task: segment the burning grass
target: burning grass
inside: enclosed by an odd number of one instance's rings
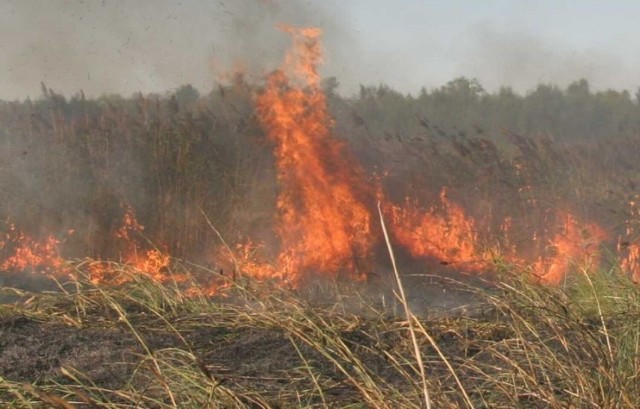
[[[425,134],[376,136],[352,107],[345,108],[358,124],[354,132],[366,131],[367,142],[336,136],[330,108],[333,96],[324,92],[317,69],[322,58],[319,29],[281,26],[294,42],[281,69],[267,76],[263,85],[248,85],[240,76],[207,100],[194,98],[186,110],[177,99],[139,98],[126,102],[73,100],[75,107],[45,88],[45,102],[4,105],[3,159],[1,186],[7,193],[0,204],[4,235],[0,239],[0,282],[3,286],[0,309],[0,403],[14,407],[172,408],[183,407],[639,407],[640,341],[638,288],[627,277],[639,278],[638,199],[619,185],[623,175],[635,190],[628,168],[636,162],[637,138],[618,138],[628,146],[622,154],[607,145],[557,143],[550,135],[521,136],[507,130],[491,135],[448,134],[419,116]],[[407,272],[443,273],[436,276],[399,276],[392,253],[395,281],[390,279],[382,238],[390,250],[395,246]],[[631,210],[614,218],[602,214],[628,206]],[[460,281],[443,278],[464,272],[470,274]],[[629,166],[612,159],[629,155]],[[602,261],[605,248],[612,250],[609,260]],[[381,223],[374,217],[376,200]]]
[[[474,301],[461,313],[436,314],[429,308],[418,311],[408,319],[393,312],[392,299],[377,286],[323,281],[304,289],[288,290],[270,283],[241,280],[232,283],[216,297],[186,296],[176,288],[144,278],[118,287],[96,287],[88,281],[78,281],[56,293],[34,294],[16,290],[17,302],[3,305],[0,311],[0,403],[5,407],[92,407],[96,408],[257,407],[424,407],[424,395],[411,336],[413,332],[425,372],[424,379],[432,407],[639,407],[640,391],[637,380],[640,375],[640,292],[628,279],[614,272],[583,276],[566,288],[541,286],[522,279],[523,275],[513,270],[489,288],[474,287],[452,280],[446,283],[447,290],[470,292]]]
[[[382,236],[374,217],[376,202],[380,200],[393,243],[413,263],[450,265],[452,271],[485,272],[494,268],[494,259],[505,259],[546,282],[560,284],[576,263],[584,267],[598,266],[603,248],[614,251],[625,273],[637,277],[640,273],[633,192],[638,141],[630,136],[615,140],[626,147],[620,154],[615,142],[599,146],[586,141],[569,146],[548,135],[520,135],[510,131],[448,134],[422,116],[415,117],[421,133],[380,137],[359,115],[355,101],[341,100],[323,87],[318,71],[322,61],[321,30],[281,25],[280,29],[292,38],[292,46],[283,59],[282,67],[266,76],[263,84],[248,84],[240,75],[205,98],[177,93],[170,98],[138,96],[127,101],[107,98],[89,102],[81,95],[70,101],[43,87],[43,101],[0,104],[0,119],[3,123],[0,177],[0,233],[0,276],[34,269],[60,277],[76,274],[66,268],[65,260],[92,259],[91,281],[121,285],[127,276],[113,275],[107,266],[116,261],[160,282],[190,283],[188,276],[168,275],[172,258],[187,259],[234,275],[241,260],[243,273],[295,286],[315,276],[347,277],[364,281],[377,274],[384,257]],[[217,285],[200,281],[195,287],[215,293]],[[619,183],[628,178],[629,190]],[[631,206],[630,215],[619,210]],[[221,236],[229,242],[219,246]],[[356,119],[356,126],[345,127]]]

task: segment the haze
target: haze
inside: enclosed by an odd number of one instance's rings
[[[572,1],[449,1],[317,0],[309,1],[257,0],[193,1],[0,0],[0,99],[21,99],[40,96],[40,81],[61,94],[70,95],[82,90],[89,96],[115,93],[127,96],[135,92],[163,92],[189,83],[206,92],[228,72],[240,66],[255,80],[278,65],[289,39],[274,27],[280,22],[298,25],[314,25],[323,28],[326,54],[324,76],[336,76],[341,83],[340,92],[345,95],[356,92],[360,84],[387,84],[403,92],[416,93],[423,87],[437,87],[458,76],[476,77],[488,91],[509,85],[519,92],[525,92],[541,82],[563,86],[579,78],[587,78],[594,89],[612,88],[634,90],[639,86],[640,59],[637,52],[640,45],[640,29],[635,20],[640,13],[640,3],[629,1],[583,1],[578,4]]]

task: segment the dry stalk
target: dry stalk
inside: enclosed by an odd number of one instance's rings
[[[228,251],[232,260],[234,264],[234,274],[240,274],[239,265],[233,251],[224,239],[221,233],[216,229],[205,212],[199,205],[198,208],[204,217],[208,225],[216,234],[222,243]]]
[[[414,350],[414,354],[419,368],[421,378],[424,401],[427,409],[431,409],[431,402],[427,385],[426,375],[421,353],[418,344],[413,321],[414,316],[407,302],[400,276],[397,269],[395,258],[393,251],[386,228],[381,209],[381,205],[379,201],[377,206],[383,233],[392,264],[392,265],[400,294],[400,300],[403,306],[406,318],[409,326],[409,330]]]

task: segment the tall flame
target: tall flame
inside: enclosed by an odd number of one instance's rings
[[[346,153],[344,144],[331,135],[332,120],[328,112],[326,98],[320,86],[317,68],[322,59],[319,29],[281,26],[293,39],[293,47],[286,57],[284,67],[269,76],[264,91],[255,98],[258,116],[270,140],[276,144],[274,152],[280,189],[277,201],[278,219],[277,231],[281,240],[282,250],[278,258],[279,275],[295,282],[307,271],[334,273],[344,271],[356,276],[362,276],[361,264],[370,252],[373,242],[371,214],[365,203],[368,193],[361,169]]]
[[[363,170],[347,151],[345,144],[332,135],[333,120],[328,111],[327,100],[320,83],[319,67],[322,62],[321,30],[314,28],[300,28],[283,25],[279,28],[292,37],[293,44],[281,68],[268,76],[265,87],[255,98],[256,112],[269,140],[273,142],[278,184],[276,230],[281,251],[272,265],[255,260],[254,252],[258,247],[249,242],[233,250],[225,245],[224,253],[233,259],[233,275],[239,271],[257,279],[275,278],[297,284],[309,274],[320,273],[334,276],[342,273],[358,280],[370,271],[369,260],[373,255],[372,249],[379,237],[371,210],[376,196],[382,201],[382,194],[376,184],[368,182]],[[480,271],[491,267],[485,251],[479,243],[477,222],[459,205],[448,200],[446,188],[441,190],[438,204],[426,209],[410,198],[399,205],[386,205],[385,212],[395,243],[405,248],[411,257],[433,259],[471,271]],[[102,261],[92,262],[87,270],[91,281],[97,284],[121,284],[130,280],[132,275],[145,276],[161,283],[178,283],[189,293],[214,294],[226,281],[209,277],[195,284],[189,273],[179,274],[172,271],[172,257],[160,248],[151,248],[143,237],[144,226],[138,222],[132,207],[123,203],[123,223],[112,238],[118,242],[120,261],[130,272],[113,271],[113,263]],[[517,265],[529,265],[535,276],[545,283],[560,283],[574,265],[598,265],[600,243],[607,238],[605,232],[595,224],[581,224],[567,211],[562,216],[564,223],[545,248],[548,253],[532,263],[535,256],[521,257],[509,236],[514,220],[508,217],[500,227],[507,253],[505,258]],[[19,272],[35,268],[55,275],[68,272],[58,251],[59,240],[51,236],[41,242],[11,227],[5,237],[0,237],[0,270]],[[621,267],[640,282],[640,242],[625,245],[626,258],[621,260]],[[627,236],[634,236],[633,227],[628,226]],[[640,214],[635,202],[631,202],[632,208]]]

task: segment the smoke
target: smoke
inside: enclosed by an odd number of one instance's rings
[[[0,99],[19,99],[40,94],[40,82],[68,96],[82,89],[89,96],[116,93],[127,96],[135,92],[161,92],[189,83],[206,92],[220,76],[239,67],[249,76],[262,76],[265,72],[278,66],[290,39],[274,27],[279,23],[318,26],[326,32],[327,49],[332,50],[326,59],[335,61],[348,47],[347,25],[336,12],[322,3],[314,5],[292,0],[239,0],[217,1],[201,0],[185,2],[162,0],[147,2],[128,0],[113,2],[94,0],[81,1],[61,0],[20,1],[2,0],[0,4],[0,69],[4,74],[0,82]]]
[[[494,19],[483,20],[466,15],[430,14],[426,6],[418,10],[426,15],[424,25],[418,25],[407,16],[401,29],[394,29],[394,22],[373,32],[367,41],[361,43],[362,49],[350,66],[348,72],[360,72],[360,77],[354,79],[364,84],[375,84],[384,83],[402,92],[416,94],[422,86],[428,89],[438,87],[457,77],[477,78],[487,90],[493,92],[504,86],[509,86],[521,94],[533,90],[539,83],[549,83],[564,87],[572,82],[583,78],[587,79],[594,90],[615,89],[635,90],[640,84],[636,74],[640,68],[640,60],[631,42],[610,40],[604,32],[596,32],[589,43],[553,34],[548,26],[545,31],[517,21],[498,21]],[[338,76],[342,83],[349,88],[354,83],[349,76]]]
[[[587,79],[594,89],[632,89],[639,85],[632,74],[634,70],[629,65],[629,59],[595,46],[581,49],[558,40],[545,38],[528,31],[512,28],[498,29],[482,23],[469,30],[467,39],[460,48],[460,54],[455,57],[458,61],[457,69],[460,74],[477,78],[489,90],[496,90],[502,86],[510,86],[521,93],[530,90],[540,83],[550,83],[563,87],[581,78]]]
[[[163,92],[190,83],[205,93],[227,74],[240,69],[251,79],[260,78],[279,65],[290,38],[275,27],[279,23],[302,26],[316,26],[322,28],[325,53],[324,76],[336,76],[342,85],[340,92],[351,95],[361,84],[385,83],[402,91],[415,93],[422,87],[436,87],[458,76],[477,77],[489,91],[507,85],[522,93],[542,82],[563,85],[583,77],[595,88],[635,89],[640,59],[621,42],[614,42],[603,33],[594,33],[592,45],[584,46],[544,30],[509,20],[455,12],[455,7],[441,8],[426,4],[407,6],[408,10],[389,10],[387,3],[373,1],[366,6],[337,1],[259,0],[196,0],[180,2],[169,0],[144,1],[64,0],[0,0],[0,100],[40,96],[40,81],[68,96],[82,89],[90,97],[112,93],[128,96],[135,92]],[[516,6],[510,13],[518,15]]]

